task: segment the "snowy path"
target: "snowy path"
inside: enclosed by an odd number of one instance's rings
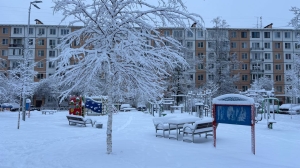
[[[250,127],[220,124],[217,131],[217,149],[212,146],[212,137],[204,138],[196,138],[196,143],[189,143],[166,138],[155,137],[155,132],[151,115],[133,111],[134,112],[122,112],[113,115],[113,152],[110,156],[106,154],[106,128],[107,116],[98,116],[88,117],[103,123],[104,128],[98,129],[89,125],[88,127],[69,126],[66,117],[67,112],[59,112],[52,115],[43,115],[39,112],[33,112],[31,118],[26,118],[25,122],[21,121],[21,128],[17,130],[17,113],[5,112],[0,112],[0,168],[86,168],[90,167],[113,168],[178,168],[185,167],[189,168],[208,167],[222,167],[245,168],[249,167],[296,168],[300,167],[299,160],[298,162],[300,147],[300,115],[292,117],[293,119],[286,115],[277,115],[276,122],[272,131],[267,128],[265,119],[256,125],[256,155],[251,154]]]

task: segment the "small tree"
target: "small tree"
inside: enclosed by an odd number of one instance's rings
[[[291,7],[290,11],[293,12],[294,16],[289,23],[289,25],[293,26],[295,29],[295,30],[299,30],[300,28],[300,8],[295,7]],[[297,35],[298,41],[298,45],[300,45],[300,33],[299,31]]]
[[[57,47],[63,50],[58,57],[59,65],[56,75],[59,78],[60,84],[69,85],[68,89],[62,92],[62,96],[65,97],[73,90],[80,87],[89,85],[89,83],[100,76],[103,79],[98,81],[109,97],[108,104],[112,104],[131,94],[134,89],[143,94],[151,101],[156,101],[161,99],[166,86],[164,78],[169,76],[172,69],[179,65],[188,66],[179,47],[182,47],[178,41],[168,37],[161,36],[157,28],[163,26],[177,26],[187,28],[185,23],[196,22],[198,27],[202,26],[199,20],[202,20],[199,15],[187,13],[186,8],[182,0],[158,0],[158,5],[153,5],[143,0],[112,0],[108,1],[104,0],[95,0],[90,3],[81,0],[52,0],[55,3],[54,12],[63,12],[64,18],[71,17],[76,19],[69,24],[80,23],[85,26],[67,35],[62,39],[62,43]],[[107,154],[112,153],[112,111],[108,111],[107,132]],[[70,64],[70,58],[79,63],[75,65]],[[76,48],[69,47],[76,43]]]
[[[263,89],[268,90],[272,90],[273,87],[274,89],[274,81],[267,77],[261,77],[259,78],[254,80],[254,81],[251,86],[252,89],[259,90]]]
[[[239,62],[237,58],[236,54],[230,55],[230,50],[228,34],[228,26],[227,22],[219,17],[216,18],[211,21],[214,25],[213,29],[208,29],[208,43],[209,53],[206,57],[206,70],[208,74],[208,80],[212,82],[217,84],[218,90],[214,96],[230,93],[237,93],[237,89],[235,88],[235,84],[239,79],[239,74],[234,74],[234,70],[239,67]]]

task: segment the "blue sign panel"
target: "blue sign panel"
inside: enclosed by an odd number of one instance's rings
[[[247,125],[251,126],[251,105],[215,105],[215,119],[217,123],[238,124],[236,125]]]
[[[94,112],[98,113],[102,113],[102,103],[94,101],[93,99],[87,98],[86,97],[85,108],[92,110]]]

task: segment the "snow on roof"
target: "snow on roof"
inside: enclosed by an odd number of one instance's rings
[[[253,105],[254,103],[254,99],[243,95],[237,94],[226,94],[219,96],[213,99],[212,103],[215,104],[229,104],[233,105],[231,104],[244,105]]]

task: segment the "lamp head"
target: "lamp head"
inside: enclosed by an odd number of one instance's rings
[[[33,3],[42,3],[42,1],[32,1],[34,2],[30,2]]]

